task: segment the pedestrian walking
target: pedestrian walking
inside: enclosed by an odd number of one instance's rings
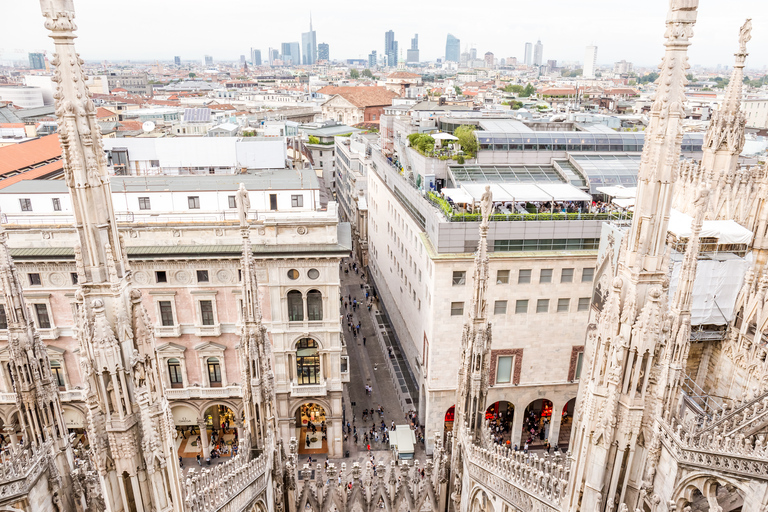
[[[198,453],[196,456],[196,460],[198,464],[198,465],[202,466],[202,463],[200,454]]]
[[[365,347],[366,341],[366,337],[363,337],[363,344]]]

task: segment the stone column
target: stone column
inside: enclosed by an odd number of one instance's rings
[[[521,442],[523,421],[524,417],[524,409],[519,408],[515,406],[514,412],[512,428],[510,435],[510,445],[512,449],[516,445],[522,449]]]
[[[559,433],[561,424],[562,416],[562,409],[559,404],[555,405],[553,401],[552,413],[549,431],[548,441],[553,448],[559,444]]]
[[[131,481],[134,500],[136,507],[137,512],[144,512],[143,495],[141,491],[141,487],[137,476],[135,473],[130,475]],[[170,461],[167,463],[174,463],[174,461]]]
[[[244,434],[243,429],[244,428],[243,423],[240,419],[236,419],[235,421],[235,425],[238,436],[238,439],[242,439]],[[254,435],[258,435],[257,432],[253,432]]]
[[[203,419],[198,420],[198,424],[200,431],[200,439],[203,452],[203,459],[209,458],[210,452],[209,444],[206,421]]]

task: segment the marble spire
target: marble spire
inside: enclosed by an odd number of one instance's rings
[[[492,195],[489,185],[481,197],[481,210],[482,220],[479,227],[480,238],[474,260],[473,275],[473,296],[462,333],[462,357],[459,371],[455,411],[453,450],[451,463],[453,485],[451,496],[454,510],[461,510],[463,467],[462,462],[464,443],[469,442],[468,436],[472,435],[477,440],[480,436],[480,429],[484,428],[485,404],[488,392],[490,364],[490,350],[492,339],[491,325],[487,320],[486,296],[489,276],[489,260],[487,252],[487,238],[492,207]]]
[[[74,510],[75,497],[73,492],[71,475],[74,469],[74,459],[71,441],[64,419],[59,394],[58,383],[52,373],[46,346],[42,341],[33,319],[32,312],[24,298],[22,281],[11,256],[7,243],[7,232],[0,225],[0,291],[6,298],[5,311],[8,333],[8,347],[10,358],[8,368],[15,393],[19,420],[25,446],[40,447],[49,441],[54,462],[50,469],[48,477],[53,491],[53,498],[65,510]],[[11,450],[15,452],[18,448],[18,444],[11,442]]]
[[[173,436],[174,426],[157,363],[153,331],[149,317],[143,305],[141,292],[133,287],[124,243],[119,234],[113,207],[110,183],[100,130],[95,117],[96,109],[87,86],[82,61],[74,47],[76,25],[73,0],[40,0],[45,23],[56,48],[51,62],[54,67],[54,95],[65,180],[70,191],[79,243],[74,249],[78,277],[76,329],[80,350],[81,375],[87,385],[88,435],[91,445],[90,457],[98,471],[106,508],[112,512],[135,509],[140,512],[154,510],[183,511],[183,501]]]
[[[629,471],[636,457],[644,458],[647,450],[641,440],[653,437],[648,420],[656,403],[656,388],[668,362],[664,358],[664,349],[670,345],[669,307],[667,301],[669,258],[667,235],[675,183],[679,172],[684,113],[686,74],[689,67],[687,53],[697,15],[698,0],[671,0],[666,23],[665,48],[639,170],[637,200],[631,228],[624,236],[618,260],[618,268],[605,304],[596,321],[587,332],[587,353],[590,369],[581,384],[579,403],[573,429],[574,464],[571,470],[567,509],[606,512],[625,506],[632,510],[643,507],[634,495],[627,495],[627,486],[638,487],[640,477]],[[684,309],[690,290],[683,282],[678,303]]]

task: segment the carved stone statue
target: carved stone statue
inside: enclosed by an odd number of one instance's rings
[[[236,203],[238,211],[238,218],[240,222],[240,227],[247,227],[248,221],[247,217],[250,206],[250,201],[248,196],[248,192],[245,187],[243,183],[241,183],[236,195]]]
[[[481,202],[481,212],[483,219],[487,218],[490,214],[492,206],[492,194],[490,190],[490,186],[488,184],[485,188],[485,192],[482,194],[480,204]]]
[[[751,40],[751,36],[752,26],[751,19],[747,19],[743,26],[741,27],[739,37],[740,49],[741,53],[746,53],[746,44]]]

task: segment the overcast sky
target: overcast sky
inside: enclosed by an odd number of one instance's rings
[[[657,66],[663,53],[664,22],[669,0],[543,0],[524,2],[489,0],[478,3],[454,0],[431,1],[397,0],[376,1],[298,0],[287,2],[259,0],[230,0],[213,2],[209,0],[74,0],[78,26],[77,49],[85,60],[170,60],[177,54],[184,60],[201,60],[206,53],[220,60],[235,60],[252,47],[261,49],[265,58],[267,47],[279,47],[281,42],[301,41],[301,32],[308,30],[310,8],[318,43],[329,43],[331,59],[366,58],[371,49],[383,54],[384,32],[393,29],[404,57],[414,33],[418,33],[422,61],[444,57],[447,32],[460,38],[462,50],[473,45],[481,55],[490,50],[497,57],[523,57],[525,42],[540,39],[544,46],[544,60],[583,61],[586,45],[598,45],[598,65],[625,59],[639,66]],[[702,0],[689,60],[695,65],[732,64],[737,45],[738,29],[747,17],[753,18],[753,38],[749,45],[748,68],[763,69],[768,63],[768,0]],[[0,35],[0,61],[26,59],[26,51],[52,50],[52,42],[46,36],[38,0],[0,0],[0,10],[5,19]]]

